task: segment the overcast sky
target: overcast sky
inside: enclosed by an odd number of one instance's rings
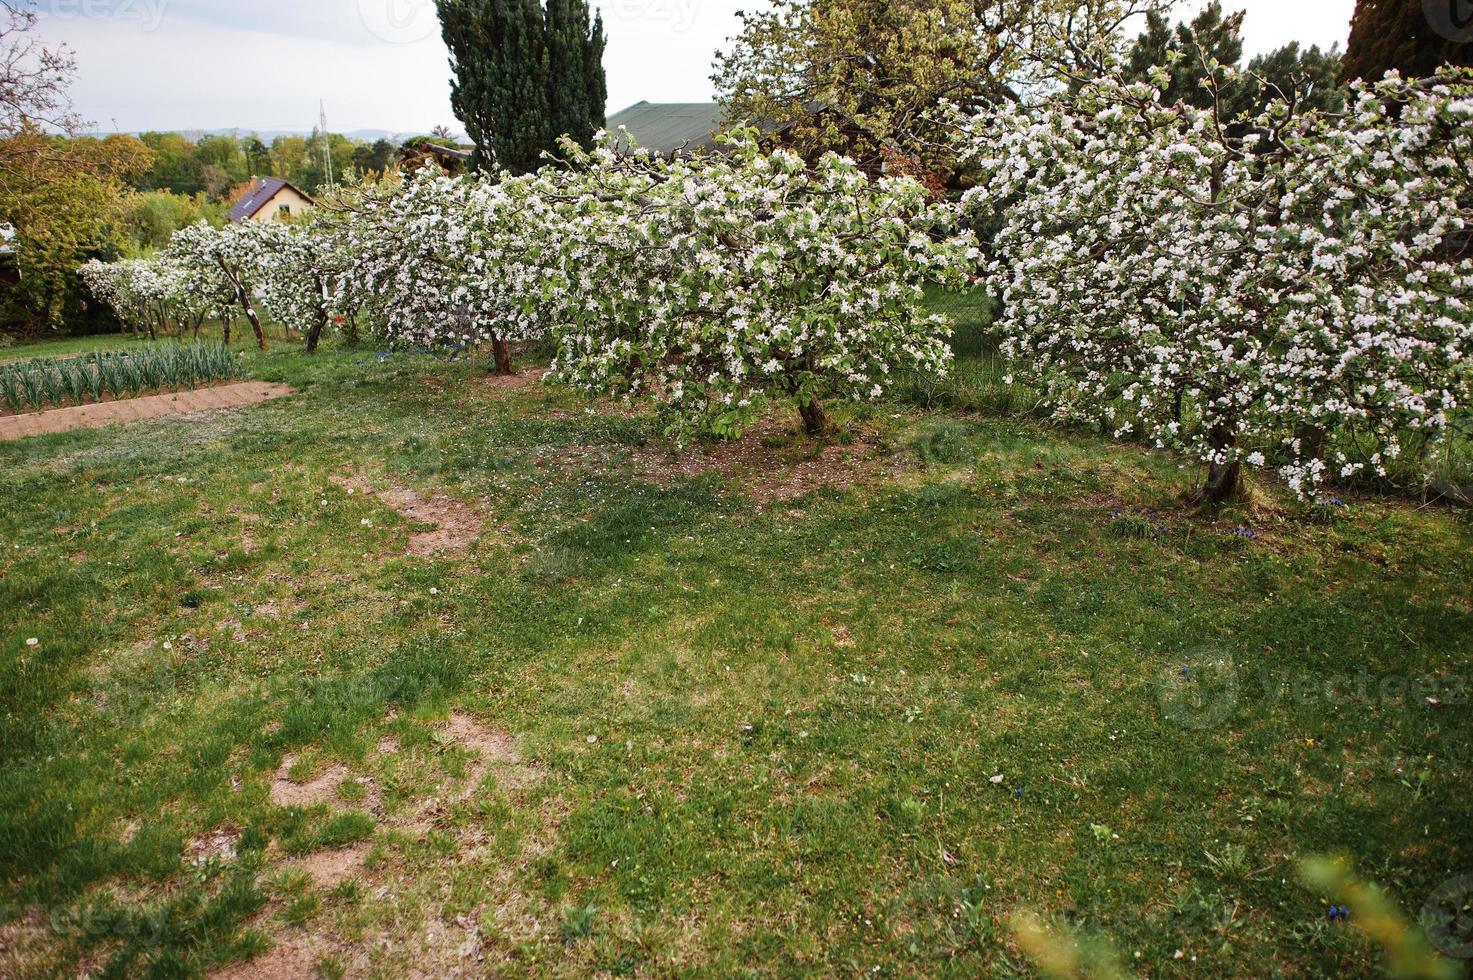
[[[77,54],[81,71],[73,93],[80,112],[100,130],[190,129],[309,130],[317,121],[319,98],[325,102],[332,130],[424,130],[442,122],[459,130],[449,106],[447,54],[439,35],[433,0],[39,0],[42,36],[50,43],[67,42]],[[637,101],[704,101],[713,97],[709,77],[713,53],[736,31],[736,9],[757,7],[762,0],[597,0],[610,35],[606,58],[610,113]],[[1324,45],[1345,43],[1354,0],[1228,0],[1227,6],[1248,11],[1245,30],[1249,55],[1295,40]],[[1190,0],[1183,10],[1200,7],[1202,0]]]

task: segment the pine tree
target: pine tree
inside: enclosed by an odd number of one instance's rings
[[[1237,66],[1243,55],[1241,32],[1244,15],[1242,11],[1224,15],[1220,2],[1214,0],[1189,23],[1179,23],[1173,30],[1164,16],[1156,12],[1149,13],[1147,31],[1139,37],[1132,50],[1126,66],[1127,78],[1145,79],[1151,67],[1167,65],[1169,54],[1180,52],[1183,58],[1172,70],[1172,81],[1162,98],[1168,105],[1184,102],[1200,108],[1210,108],[1214,99],[1214,93],[1202,84],[1210,78],[1206,64],[1213,61],[1225,66]],[[1222,94],[1232,109],[1239,109],[1246,100],[1246,93],[1230,85]]]
[[[1358,0],[1353,20],[1348,50],[1344,63],[1344,79],[1380,80],[1388,70],[1396,69],[1405,77],[1424,77],[1434,74],[1444,65],[1473,66],[1473,3],[1468,0]]]
[[[1337,112],[1344,107],[1344,90],[1338,85],[1341,57],[1337,46],[1325,52],[1316,45],[1304,50],[1295,42],[1251,60],[1245,77],[1220,84],[1216,95],[1202,83],[1210,77],[1206,66],[1211,60],[1228,67],[1238,67],[1244,48],[1241,32],[1244,16],[1242,12],[1225,15],[1219,2],[1213,2],[1203,9],[1193,21],[1171,28],[1163,15],[1150,13],[1146,31],[1135,43],[1127,64],[1127,77],[1144,80],[1153,66],[1166,65],[1170,54],[1178,52],[1183,56],[1173,70],[1171,86],[1162,94],[1166,104],[1185,102],[1203,109],[1210,108],[1217,97],[1227,118],[1260,112],[1271,99],[1294,92],[1302,108]]]
[[[538,167],[542,151],[555,148],[557,136],[567,132],[586,147],[604,120],[605,81],[601,60],[605,41],[600,17],[590,27],[587,0],[549,0],[545,11],[539,0],[437,0],[443,37],[451,53],[453,107],[475,145],[474,165],[485,170],[500,168],[522,174]]]
[[[1297,90],[1299,107],[1312,111],[1339,112],[1345,107],[1346,91],[1340,84],[1342,57],[1337,44],[1326,51],[1315,45],[1303,50],[1296,41],[1281,48],[1255,58],[1250,62],[1248,71],[1253,78],[1264,80],[1251,111],[1260,112],[1271,99]]]

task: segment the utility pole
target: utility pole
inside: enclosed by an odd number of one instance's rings
[[[320,101],[320,111],[319,130],[323,143],[324,170],[325,176],[325,185],[330,188],[334,183],[331,149],[327,119],[325,111],[325,102]]]

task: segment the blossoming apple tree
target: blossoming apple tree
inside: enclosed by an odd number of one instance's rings
[[[1301,112],[1291,91],[1254,119],[1226,119],[1218,110],[1161,104],[1164,70],[1150,82],[1129,85],[1107,78],[1034,108],[1007,105],[970,121],[973,157],[982,177],[967,206],[995,221],[999,229],[988,246],[987,277],[1007,306],[998,325],[1004,348],[1065,418],[1102,425],[1117,437],[1140,432],[1158,445],[1182,449],[1208,464],[1201,499],[1218,503],[1236,492],[1242,465],[1275,467],[1294,490],[1308,497],[1329,473],[1383,472],[1411,433],[1435,443],[1470,398],[1473,270],[1467,238],[1473,211],[1473,77],[1467,73],[1416,83],[1395,79],[1356,88],[1345,116]]]
[[[528,303],[541,287],[527,242],[538,233],[537,218],[530,212],[520,177],[493,181],[480,176],[454,178],[421,170],[403,181],[368,186],[344,201],[332,219],[345,301],[369,308],[390,340],[425,346],[492,344],[497,372],[512,374],[511,342],[538,338],[545,329],[545,320],[528,312]]]
[[[616,153],[609,138],[589,154],[567,145],[568,169],[543,176],[563,186],[547,193],[557,218],[545,226],[559,252],[548,292],[556,297],[557,377],[584,390],[626,395],[645,392],[673,410],[679,424],[691,423],[718,434],[737,435],[765,401],[778,398],[796,405],[810,434],[827,429],[825,398],[877,399],[902,371],[945,372],[950,362],[949,321],[926,311],[921,300],[926,283],[961,284],[976,253],[968,236],[954,227],[955,211],[930,201],[921,185],[909,178],[871,179],[848,160],[830,154],[811,167],[789,152],[763,153],[749,132],[736,135],[730,154],[697,162]]]
[[[174,234],[163,254],[164,259],[177,263],[190,281],[189,288],[215,306],[219,313],[234,307],[239,308],[250,324],[261,350],[267,349],[267,340],[252,296],[264,278],[263,268],[278,226],[249,222],[217,228],[203,222],[181,229]],[[229,341],[229,319],[227,315],[225,340]],[[227,297],[229,306],[219,302]]]
[[[305,349],[309,354],[316,351],[327,328],[334,321],[346,322],[355,315],[354,294],[343,286],[348,264],[340,229],[330,221],[315,218],[306,224],[267,224],[257,232],[254,264],[262,305],[271,318],[290,331],[300,332],[305,337]]]
[[[151,338],[162,332],[172,332],[181,337],[187,327],[197,335],[204,322],[213,312],[209,295],[196,289],[187,269],[178,262],[156,257],[147,259],[128,259],[110,263],[93,260],[80,267],[79,274],[93,296],[110,307],[127,328],[148,333]]]

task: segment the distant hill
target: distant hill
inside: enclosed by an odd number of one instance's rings
[[[172,131],[196,140],[204,136],[212,135],[245,137],[255,135],[264,141],[269,142],[279,136],[296,136],[307,137],[312,135],[313,130],[279,130],[239,128],[205,129],[181,129]],[[377,129],[361,129],[340,134],[354,141],[372,143],[380,139],[386,139],[397,145],[413,137],[428,135],[433,126],[422,130],[397,132]],[[462,143],[469,143],[468,137],[461,131],[452,129],[452,139]],[[109,133],[95,132],[86,135],[105,136]]]

